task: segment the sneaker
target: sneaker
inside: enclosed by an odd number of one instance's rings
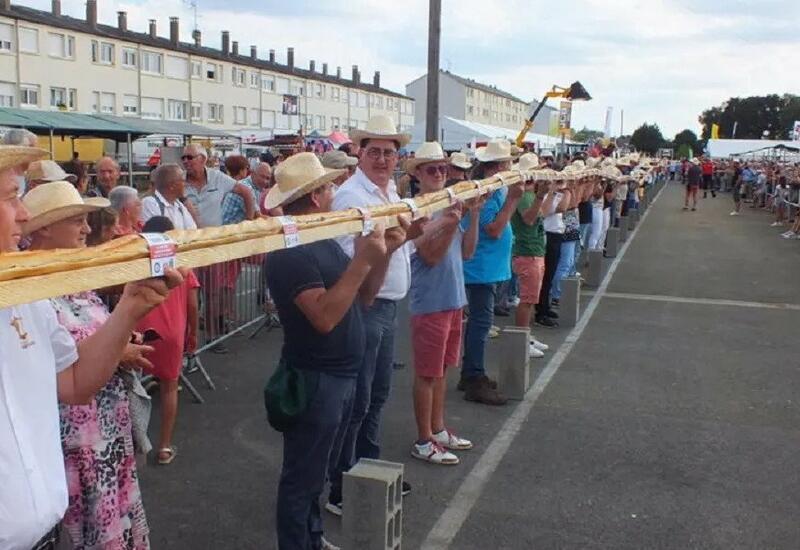
[[[321,542],[320,549],[323,550],[341,550],[341,548],[332,544],[323,537],[321,537]]]
[[[460,462],[457,456],[444,449],[441,445],[434,441],[429,441],[421,445],[417,443],[413,445],[411,453],[412,457],[435,464],[446,465],[455,465]]]
[[[735,211],[733,211],[728,215],[733,216],[738,216],[739,214],[739,212]]]
[[[224,343],[219,343],[212,347],[210,351],[213,353],[218,354],[227,354],[229,353],[229,349],[225,345]]]
[[[466,389],[464,399],[470,401],[495,406],[499,406],[507,404],[507,398],[495,389],[492,389],[482,378],[469,380],[466,385]]]
[[[792,231],[788,231],[780,235],[782,238],[787,239],[792,239],[794,238],[796,234]]]
[[[541,358],[545,356],[544,352],[535,347],[532,343],[529,346],[529,356],[533,358]]]
[[[538,325],[543,326],[550,328],[558,327],[558,322],[548,317],[545,316],[541,317],[536,317],[534,322]]]
[[[689,207],[688,206],[684,206],[683,209],[685,211],[689,210]]]
[[[457,391],[465,391],[467,387],[468,380],[462,377],[461,377],[457,386]],[[483,375],[484,376],[479,377],[484,380],[488,384],[491,389],[497,389],[497,382],[487,376]]]
[[[433,435],[434,442],[446,449],[455,450],[467,450],[472,449],[473,445],[470,441],[460,437],[446,429]]]
[[[692,207],[691,210],[692,211],[696,211],[697,209],[696,207]]]
[[[549,346],[537,340],[533,337],[531,336],[530,340],[530,344],[537,348],[538,350],[543,351],[547,351],[549,350]]]
[[[491,331],[498,332],[499,334],[500,330],[500,327],[495,325],[491,325],[490,330]]]
[[[325,510],[334,515],[340,517],[342,516],[342,501],[336,503],[328,501],[325,505]]]
[[[499,330],[497,330],[493,327],[489,329],[488,336],[490,338],[496,338],[500,335]]]
[[[499,306],[499,305],[494,307],[494,315],[500,317],[506,317],[510,316],[510,310],[503,306]]]
[[[559,315],[551,310],[548,310],[545,314],[545,316],[550,318],[553,319],[558,319],[559,317]]]
[[[560,307],[560,299],[554,298],[551,301],[551,306],[554,307]]]
[[[520,303],[520,298],[518,297],[514,297],[510,299],[509,300],[509,305],[512,307],[517,307]]]
[[[402,496],[406,496],[411,493],[412,488],[409,482],[403,481],[402,483],[402,487],[401,492]]]

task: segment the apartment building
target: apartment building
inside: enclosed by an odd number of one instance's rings
[[[439,115],[515,130],[519,130],[538,102],[528,102],[498,88],[456,75],[446,70],[439,70]],[[406,85],[406,95],[414,99],[416,108],[415,123],[424,121],[426,114],[427,74]],[[546,105],[537,116],[531,131],[535,133],[548,134],[553,116],[557,116],[557,110]]]
[[[343,77],[340,66],[330,72],[326,62],[319,69],[313,59],[306,70],[295,65],[293,48],[287,48],[285,63],[278,63],[274,49],[270,50],[266,59],[259,57],[257,45],[251,45],[248,52],[243,52],[227,30],[222,32],[220,49],[204,47],[200,30],[192,31],[192,42],[181,41],[178,18],[171,17],[168,37],[159,36],[155,20],[151,20],[146,34],[128,29],[126,12],[119,12],[116,27],[97,22],[97,1],[86,1],[86,19],[63,16],[60,0],[53,0],[50,12],[14,5],[8,0],[0,0],[0,106],[40,109],[55,109],[197,123],[234,132],[265,130],[275,133],[297,132],[301,125],[306,134],[316,130],[323,134],[336,130],[362,129],[373,114],[389,114],[404,131],[414,125],[414,99],[381,87],[380,72],[376,71],[371,82],[363,82],[357,65],[353,65],[350,78]],[[296,114],[283,114],[286,97],[297,106]]]

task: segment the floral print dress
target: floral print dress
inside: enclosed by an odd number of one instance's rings
[[[60,405],[62,447],[64,452],[69,499],[64,525],[72,539],[76,550],[149,550],[149,533],[138,483],[127,394],[121,377],[115,374],[88,405]],[[50,300],[60,321],[77,343],[94,333],[109,317],[108,309],[94,292],[84,292]]]

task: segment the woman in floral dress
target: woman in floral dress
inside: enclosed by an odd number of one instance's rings
[[[63,521],[76,550],[149,550],[149,533],[138,483],[127,394],[120,375],[116,373],[88,405],[60,405],[62,446],[64,453],[69,496],[68,508]],[[75,205],[48,212],[41,221],[33,217],[25,229],[31,236],[31,249],[83,248],[90,230],[85,217],[87,212],[103,207],[98,201],[106,199],[89,199],[82,209]],[[77,342],[94,333],[109,317],[108,309],[94,292],[83,292],[50,300],[60,321]],[[130,345],[124,359],[135,359],[144,347]]]

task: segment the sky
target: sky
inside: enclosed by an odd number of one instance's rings
[[[800,3],[796,0],[653,0],[649,1],[575,0],[559,4],[527,0],[442,0],[441,67],[462,76],[496,86],[526,100],[538,99],[553,85],[566,86],[579,79],[594,99],[573,105],[573,128],[603,129],[607,108],[613,107],[612,135],[619,135],[623,110],[624,133],[628,134],[644,122],[658,124],[667,139],[685,128],[699,130],[698,117],[703,110],[735,96],[791,93],[800,94],[800,28]],[[428,1],[424,0],[334,0],[128,0],[98,0],[99,21],[114,25],[118,9],[128,11],[129,28],[146,32],[148,19],[156,19],[160,35],[168,35],[169,16],[179,16],[182,40],[189,41],[194,22],[194,2],[204,45],[219,47],[221,31],[227,29],[245,54],[254,43],[264,58],[269,49],[276,49],[278,62],[285,62],[287,46],[295,48],[295,64],[306,68],[313,58],[319,71],[325,61],[333,71],[338,65],[348,78],[353,64],[358,64],[363,80],[371,80],[374,70],[381,70],[381,86],[404,93],[406,84],[427,72]],[[85,17],[85,0],[62,0],[62,12],[77,17]],[[50,10],[50,0],[11,0],[15,3]]]

